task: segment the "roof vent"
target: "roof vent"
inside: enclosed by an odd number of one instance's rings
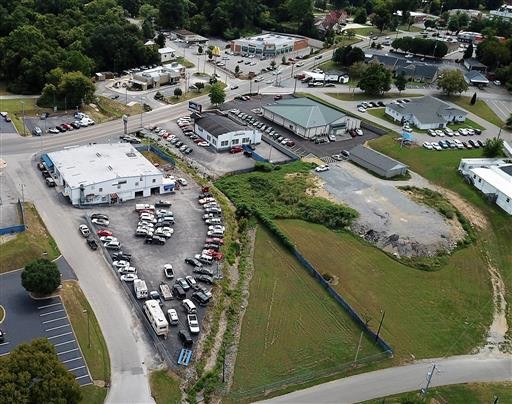
[[[97,157],[101,157],[101,154],[98,152],[96,153]]]
[[[113,171],[113,168],[109,165],[106,167],[111,171]]]

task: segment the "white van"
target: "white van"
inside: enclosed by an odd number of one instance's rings
[[[188,314],[193,314],[197,312],[197,309],[194,303],[189,299],[184,299],[182,302],[182,304]]]

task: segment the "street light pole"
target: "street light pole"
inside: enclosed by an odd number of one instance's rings
[[[23,128],[23,135],[26,135],[25,119],[24,106],[24,101],[20,101],[20,102],[22,106],[22,112]]]
[[[382,311],[382,314],[378,329],[376,336],[376,341],[378,340],[381,329],[385,314],[385,311]]]
[[[90,324],[89,313],[87,309],[85,309],[84,308],[83,313],[85,313],[87,317],[87,323],[88,341],[88,348],[91,348],[91,344],[90,329]]]
[[[21,183],[20,186],[21,186],[22,196],[22,200],[23,204],[25,203],[24,192],[24,190],[25,184]]]

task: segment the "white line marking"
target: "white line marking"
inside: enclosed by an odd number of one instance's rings
[[[40,316],[45,316],[60,312],[62,312],[65,310],[63,309],[59,310],[58,310],[46,313],[40,314]]]
[[[71,369],[67,370],[70,372],[80,369],[85,368],[85,365],[81,366]]]
[[[67,341],[62,343],[56,344],[54,345],[55,347],[71,343],[75,342],[75,340],[69,340],[71,341]]]
[[[66,324],[64,325],[63,325],[47,329],[44,331],[50,331],[66,327],[69,327],[70,325],[71,324]]]
[[[68,319],[67,318],[65,315],[64,317],[62,317],[50,320],[44,321],[41,323],[44,324],[48,323],[53,322],[64,319]]]
[[[65,333],[58,335],[50,337],[48,337],[48,339],[52,339],[57,338],[63,336],[72,334],[72,332],[67,332],[69,333]]]
[[[2,342],[4,343],[0,343],[0,346],[3,346],[9,344],[9,342]]]
[[[49,305],[39,306],[38,308],[39,310],[42,309],[58,305],[62,305],[62,302],[57,302],[59,303],[47,304]]]
[[[80,376],[75,378],[75,379],[79,379],[87,377],[89,377],[89,375],[85,374],[87,375]]]
[[[58,355],[62,355],[70,352],[76,351],[79,349],[77,348],[73,348],[75,349],[71,349],[66,351],[61,352],[57,352]]]
[[[66,363],[82,359],[81,355],[80,357],[75,358],[60,362],[62,363]]]

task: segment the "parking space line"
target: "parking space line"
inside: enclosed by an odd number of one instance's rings
[[[85,365],[81,366],[71,369],[67,370],[70,372],[80,369],[85,368]]]
[[[77,380],[82,378],[89,377],[89,375],[87,374],[85,375],[84,375],[74,378]]]
[[[67,332],[69,333],[65,333],[50,337],[48,337],[48,339],[52,339],[57,338],[63,336],[72,334],[72,332]]]
[[[60,312],[62,312],[65,310],[63,309],[59,310],[58,310],[46,313],[41,314],[38,316],[45,316]]]
[[[3,356],[7,355],[11,352],[5,352],[7,353],[0,354],[0,357]]]
[[[67,327],[71,326],[70,325],[69,323],[67,324],[66,324],[59,326],[47,329],[44,330],[46,331],[51,331],[62,328]]]
[[[73,340],[67,341],[62,343],[56,344],[54,344],[54,347],[60,346],[71,343],[75,342],[74,338]]]
[[[58,305],[62,305],[62,302],[57,302],[59,303],[55,303],[42,306],[37,307],[39,310],[50,307]]]
[[[78,360],[81,360],[82,359],[81,355],[80,357],[78,357],[71,359],[60,362],[62,363],[66,363]]]
[[[9,344],[8,340],[7,342],[0,343],[0,346],[8,345]]]
[[[79,350],[78,348],[73,348],[75,349],[71,349],[66,351],[61,352],[57,352],[58,355],[62,355],[67,353],[72,352]]]
[[[66,319],[68,318],[65,316],[63,317],[62,317],[55,319],[44,321],[41,323],[44,324],[57,321],[59,320]]]

